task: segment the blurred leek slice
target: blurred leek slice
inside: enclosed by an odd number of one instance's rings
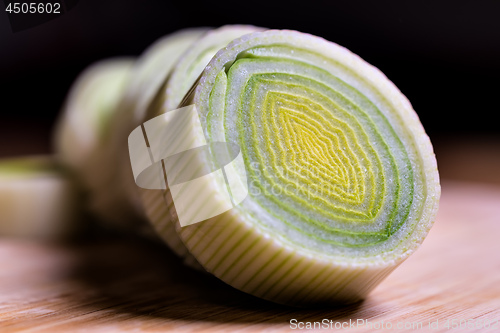
[[[143,213],[132,181],[122,176],[121,167],[125,162],[125,170],[129,161],[124,162],[127,149],[126,144],[128,135],[138,121],[144,118],[148,109],[164,85],[169,72],[183,52],[208,29],[205,28],[183,30],[160,39],[145,51],[143,55],[135,62],[130,59],[113,59],[102,61],[90,67],[81,74],[71,90],[56,129],[55,142],[56,150],[62,163],[74,170],[83,186],[88,191],[89,208],[104,221],[123,229],[143,229],[144,225],[141,221]]]
[[[32,156],[28,157],[4,159],[0,160],[0,236],[32,237],[56,240],[71,236],[79,227],[79,209],[80,197],[76,186],[72,178],[60,167],[52,156]]]
[[[201,37],[211,29],[203,27],[180,30],[168,35],[160,39],[147,48],[139,58],[134,66],[132,77],[134,78],[129,82],[122,104],[123,108],[129,109],[123,114],[124,118],[130,122],[128,125],[135,128],[136,124],[143,122],[151,108],[156,105],[155,103],[163,104],[164,88],[168,78],[172,70],[181,59],[181,56],[188,50],[196,45]],[[158,98],[162,102],[155,102]]]
[[[191,46],[206,32],[209,28],[194,28],[179,31],[168,35],[158,40],[143,53],[133,66],[127,85],[119,103],[116,118],[107,129],[112,136],[107,149],[108,153],[107,164],[113,164],[117,168],[102,170],[109,182],[107,186],[100,191],[95,199],[102,212],[108,212],[106,218],[122,228],[128,225],[134,229],[137,228],[149,234],[148,224],[136,222],[145,214],[136,186],[131,175],[130,162],[128,156],[127,138],[131,131],[147,118],[147,114],[156,103],[163,90],[170,72],[183,53]],[[128,216],[120,214],[120,210]]]
[[[246,34],[263,30],[263,28],[241,25],[228,25],[208,32],[199,39],[184,53],[175,66],[171,73],[167,82],[165,91],[163,91],[164,97],[160,98],[160,102],[153,106],[144,120],[154,117],[166,111],[175,109],[203,71],[205,67],[215,54],[233,40]],[[196,261],[189,253],[175,231],[175,227],[169,212],[168,205],[172,205],[171,199],[164,197],[164,192],[160,190],[146,190],[140,189],[142,202],[148,218],[151,222],[162,238],[177,254],[183,258],[188,265],[197,267]],[[134,179],[131,172],[125,176],[130,179]]]
[[[240,290],[274,302],[302,306],[323,303],[348,303],[362,299],[418,247],[431,227],[437,212],[440,190],[438,171],[431,143],[409,102],[402,94],[380,71],[346,49],[321,38],[297,32],[269,30],[250,34],[235,40],[215,55],[181,105],[195,104],[200,115],[205,138],[209,142],[225,141],[241,146],[246,170],[238,170],[241,178],[248,177],[249,196],[239,205],[227,212],[203,222],[181,228],[178,221],[174,222],[178,234],[189,251],[204,268],[225,282]],[[200,165],[219,164],[215,154],[209,159],[190,161]],[[210,191],[226,191],[214,182]],[[170,204],[169,216],[175,218],[175,204]],[[215,195],[210,205],[222,204]],[[173,202],[167,189],[167,201]]]
[[[122,98],[123,93],[130,76],[133,60],[126,58],[118,58],[101,61],[87,68],[79,77],[71,89],[64,106],[56,127],[54,142],[57,156],[61,163],[73,171],[87,193],[88,205],[97,215],[106,219],[120,218],[129,219],[133,215],[127,206],[114,205],[114,200],[102,195],[111,184],[109,175],[115,172],[116,164],[112,159],[114,154],[110,150],[110,144],[114,134],[109,131],[112,123],[116,121],[119,116],[118,105]]]

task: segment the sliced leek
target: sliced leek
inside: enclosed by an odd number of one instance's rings
[[[170,72],[183,53],[209,29],[207,28],[193,28],[179,31],[166,36],[158,40],[141,55],[134,66],[129,83],[119,106],[119,116],[109,129],[114,141],[110,145],[110,155],[115,165],[120,165],[110,176],[111,180],[110,184],[102,194],[107,198],[112,198],[114,202],[113,207],[132,207],[135,213],[141,216],[149,214],[149,208],[143,208],[140,197],[131,175],[127,152],[127,138],[131,130],[147,118],[153,107],[163,103],[163,90]],[[147,224],[133,224],[149,233]],[[116,222],[123,226],[124,219],[122,218]]]
[[[361,299],[413,252],[423,240],[432,225],[437,211],[440,189],[436,161],[430,141],[409,102],[402,94],[381,72],[346,49],[318,37],[293,31],[270,31],[247,34],[216,53],[181,105],[195,104],[199,112],[205,138],[209,142],[226,142],[240,145],[246,167],[237,170],[241,179],[248,178],[249,195],[243,202],[228,212],[199,223],[182,227],[174,220],[176,231],[189,251],[204,268],[222,280],[240,290],[275,302],[302,306],[321,303],[353,302]],[[201,165],[218,164],[217,155],[201,155],[190,162]],[[211,191],[223,193],[226,189],[214,181]],[[170,204],[169,218],[176,217],[175,205]],[[214,196],[209,205],[223,204]],[[167,201],[172,202],[171,194],[166,190]]]
[[[73,180],[57,163],[53,157],[47,156],[35,156],[0,160],[0,236],[31,237],[54,239],[60,239],[71,235],[78,229],[79,223],[78,215],[79,211],[80,197],[76,186]]]
[[[151,117],[176,108],[179,104],[215,53],[236,38],[249,33],[264,30],[261,28],[251,26],[229,25],[220,28],[211,30],[205,34],[192,45],[179,60],[170,74],[167,83],[165,91],[164,104],[159,104],[151,110],[146,120]],[[169,200],[161,190],[140,190],[141,195],[147,217],[165,242],[180,256],[185,260],[188,265],[198,267],[195,260],[189,253],[175,231],[175,226],[168,210],[168,205],[172,205],[171,199],[166,205],[165,200]],[[131,175],[127,175],[131,180]]]
[[[128,205],[112,205],[114,199],[107,195],[107,190],[111,185],[111,175],[116,172],[113,168],[114,163],[110,160],[114,156],[110,150],[110,143],[115,137],[109,130],[118,117],[117,106],[122,99],[124,90],[129,79],[133,60],[126,58],[119,58],[101,61],[87,68],[79,77],[71,89],[56,128],[55,137],[55,148],[58,158],[62,164],[72,170],[87,193],[87,204],[90,209],[106,220],[121,219],[127,219],[131,215]]]

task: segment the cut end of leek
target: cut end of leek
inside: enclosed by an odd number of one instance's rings
[[[248,178],[249,196],[239,205],[225,213],[200,223],[184,227],[176,223],[177,232],[189,251],[204,268],[235,288],[275,302],[300,306],[321,303],[353,302],[363,298],[418,247],[431,227],[437,212],[440,190],[436,161],[430,141],[409,102],[402,94],[380,71],[346,49],[321,38],[299,32],[270,30],[246,35],[235,40],[216,54],[184,100],[183,105],[195,104],[199,112],[204,133],[208,142],[228,142],[240,145],[246,169],[237,170],[241,179]],[[208,160],[200,160],[195,163],[217,165],[217,157],[214,153]],[[211,190],[222,193],[227,189],[222,187]],[[175,206],[171,205],[171,216],[175,216]],[[212,205],[223,204],[214,198]]]

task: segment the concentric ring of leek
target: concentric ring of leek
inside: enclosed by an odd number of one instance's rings
[[[243,25],[227,25],[207,32],[190,47],[181,57],[173,69],[168,80],[165,91],[165,103],[164,107],[167,111],[175,109],[203,71],[205,67],[216,53],[220,49],[228,44],[234,39],[246,34],[263,30],[263,28]]]
[[[434,159],[424,155],[432,152],[432,148],[413,111],[398,90],[379,72],[345,49],[316,37],[294,32],[269,31],[245,36],[218,53],[204,72],[193,98],[201,114],[206,136],[212,141],[227,141],[239,144],[244,156],[250,188],[250,198],[237,209],[245,219],[264,229],[271,229],[293,243],[317,250],[325,254],[356,258],[356,262],[385,253],[393,252],[408,236],[413,234],[417,225],[428,225],[436,205],[423,205],[428,200],[433,201],[436,195],[437,177]],[[426,174],[427,168],[434,168],[433,174]]]
[[[195,89],[185,104],[195,103],[200,113],[207,141],[226,141],[240,145],[244,157],[249,184],[249,197],[229,213],[197,225],[179,229],[181,237],[189,249],[206,268],[222,278],[234,265],[218,271],[225,259],[218,255],[229,256],[240,247],[252,253],[256,248],[244,242],[251,232],[262,238],[271,237],[275,241],[300,253],[327,260],[337,265],[391,266],[407,257],[424,238],[435,217],[440,190],[436,165],[430,142],[409,103],[394,85],[380,72],[344,48],[314,36],[290,31],[268,31],[244,36],[217,53],[203,73]],[[230,224],[236,229],[233,235],[221,235],[220,230]],[[229,248],[221,241],[236,236]],[[212,256],[206,253],[217,243]],[[239,227],[252,231],[239,233]],[[257,259],[248,258],[247,266]]]

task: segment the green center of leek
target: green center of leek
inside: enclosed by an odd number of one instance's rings
[[[210,98],[210,110],[207,116],[208,132],[212,140],[220,139],[220,131],[224,133],[226,141],[238,143],[242,149],[252,200],[288,227],[317,241],[343,247],[363,247],[385,241],[404,224],[408,216],[414,193],[412,167],[406,150],[386,118],[369,99],[344,81],[307,60],[313,57],[321,63],[334,61],[304,50],[281,45],[268,45],[247,50],[217,76]],[[344,71],[349,71],[339,63],[333,63]],[[227,96],[239,96],[238,102]]]

